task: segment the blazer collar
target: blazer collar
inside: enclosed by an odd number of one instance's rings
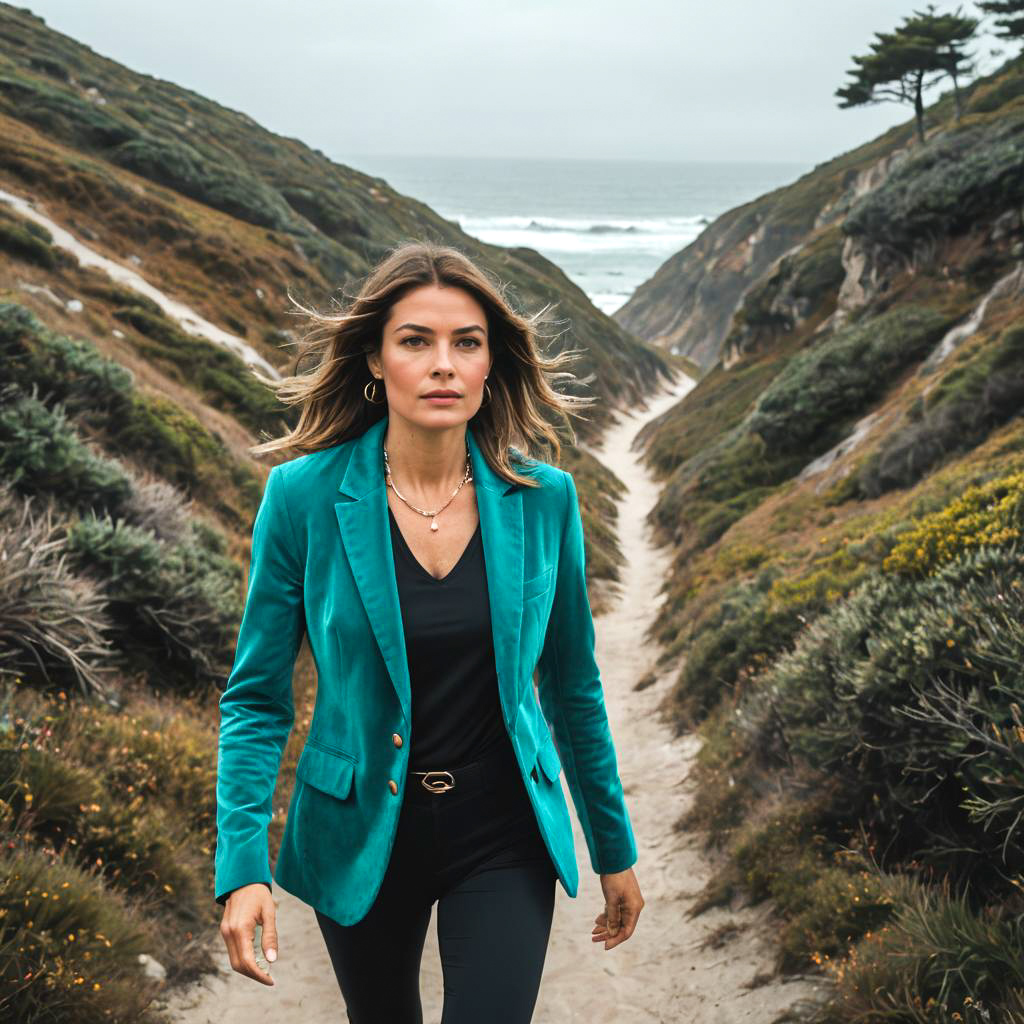
[[[385,415],[356,439],[338,490],[343,497],[334,505],[349,566],[372,630],[406,719],[406,728],[411,729],[411,686],[391,538],[383,460],[383,441],[388,421]],[[499,476],[491,469],[478,444],[471,425],[467,423],[467,437],[481,529],[500,699],[507,726],[514,730],[519,703],[518,684],[521,628],[523,611],[524,545],[522,487]]]

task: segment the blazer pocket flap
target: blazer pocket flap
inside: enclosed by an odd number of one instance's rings
[[[562,768],[559,755],[554,744],[550,740],[541,744],[538,753],[538,761],[546,777],[551,781],[556,781]]]
[[[345,799],[350,792],[354,770],[354,760],[344,755],[307,744],[301,754],[296,767],[296,777],[315,788],[339,799]]]
[[[523,588],[523,598],[524,602],[535,596],[546,592],[549,588],[553,571],[553,567],[549,567],[538,575],[524,581]]]

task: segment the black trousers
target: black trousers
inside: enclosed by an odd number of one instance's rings
[[[316,911],[351,1024],[423,1024],[418,975],[433,903],[437,901],[437,930],[444,989],[443,1024],[527,1024],[531,1020],[540,983],[552,922],[557,874],[540,832],[507,736],[474,764],[452,769],[456,786],[445,792],[428,792],[419,775],[409,774],[392,853],[378,895],[365,917],[347,927]]]

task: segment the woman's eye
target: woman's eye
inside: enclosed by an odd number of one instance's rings
[[[471,347],[480,347],[481,343],[478,339],[472,338],[460,339],[460,342],[468,342]],[[411,336],[403,339],[401,343],[403,344],[407,344],[414,341],[424,341],[423,337],[415,336]]]

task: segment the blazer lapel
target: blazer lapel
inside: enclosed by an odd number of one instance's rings
[[[524,533],[521,487],[500,477],[491,469],[478,445],[471,426],[467,425],[467,429],[484,553],[496,665],[501,700],[509,729],[514,730],[519,703],[516,681],[519,673],[520,635],[523,615]]]
[[[404,714],[408,729],[411,725],[411,687],[391,541],[383,460],[383,441],[388,421],[386,415],[366,430],[356,441],[338,491],[347,497],[334,505],[345,551],[360,597]],[[470,426],[466,426],[483,546],[500,698],[507,725],[513,730],[518,707],[517,687],[524,567],[524,538],[521,489],[491,471]]]

